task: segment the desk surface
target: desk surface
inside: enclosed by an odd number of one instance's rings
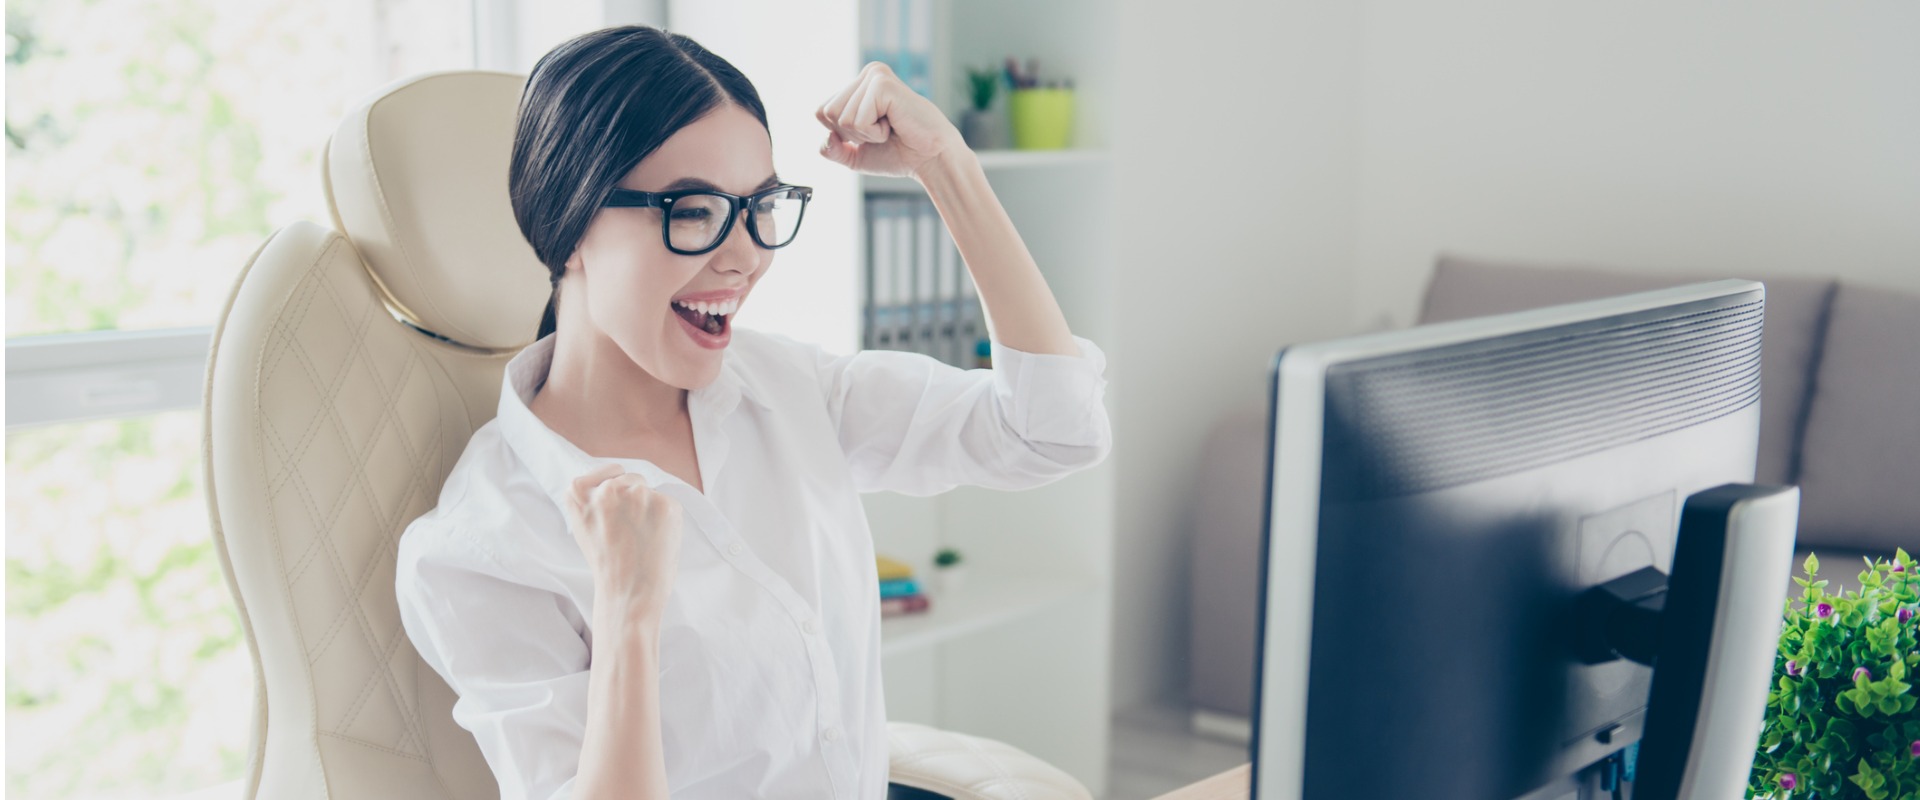
[[[1251,764],[1247,763],[1172,792],[1162,795],[1154,800],[1246,800],[1250,788]]]

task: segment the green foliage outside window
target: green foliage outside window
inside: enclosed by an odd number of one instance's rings
[[[7,439],[7,668],[8,798],[43,798],[181,792],[239,778],[244,765],[252,676],[240,626],[212,547],[199,483],[198,412],[180,411],[140,418],[71,424],[9,432]]]

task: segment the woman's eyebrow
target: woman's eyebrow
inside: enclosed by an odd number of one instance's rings
[[[717,191],[724,191],[714,184],[704,179],[690,176],[680,178],[669,184],[662,191],[677,191],[687,189],[697,189]],[[768,176],[755,188],[756,192],[777,186],[780,182],[776,173]]]

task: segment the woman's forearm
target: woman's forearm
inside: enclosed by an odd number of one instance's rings
[[[659,704],[659,615],[608,598],[595,600],[587,721],[578,772],[571,797],[577,800],[599,800],[603,798],[668,798],[665,770]]]
[[[1080,355],[1063,314],[1039,268],[987,180],[974,152],[958,146],[933,159],[917,175],[948,227],[978,289],[991,335],[1005,346],[1031,353]]]

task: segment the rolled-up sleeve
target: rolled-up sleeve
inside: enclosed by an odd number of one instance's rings
[[[502,800],[553,800],[570,796],[580,757],[586,724],[589,652],[586,642],[562,611],[563,596],[516,581],[484,553],[444,534],[439,526],[415,524],[400,538],[396,568],[396,589],[403,628],[422,658],[445,680],[458,696],[451,713],[457,723],[473,734],[498,783]]]
[[[1106,355],[1093,341],[1074,335],[1079,355],[1029,353],[992,342],[993,369],[961,369],[920,353],[868,349],[841,356],[816,350],[817,365],[830,416],[860,492],[887,491],[927,497],[965,484],[1009,491],[1038,487],[1102,462],[1111,448],[1111,428],[1104,402]]]

